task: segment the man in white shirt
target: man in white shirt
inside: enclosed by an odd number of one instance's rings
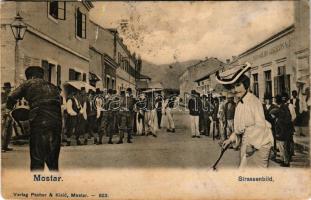
[[[242,66],[239,70],[232,74],[232,78],[221,78],[218,73],[216,75],[219,82],[225,85],[230,85],[232,90],[232,91],[239,100],[235,110],[234,123],[234,131],[231,135],[227,141],[226,139],[221,147],[226,148],[229,144],[239,140],[239,138],[242,138],[241,147],[241,155],[240,168],[249,167],[259,167],[264,168],[268,167],[269,156],[271,148],[273,144],[273,138],[270,123],[265,120],[262,104],[256,96],[249,92],[250,81],[249,77],[245,75],[245,72],[249,70],[251,67],[249,63],[245,63],[247,64]]]

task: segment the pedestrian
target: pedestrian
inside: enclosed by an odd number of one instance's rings
[[[172,111],[174,107],[174,96],[171,96],[167,98],[165,105],[165,114],[167,118],[167,132],[170,132],[175,133],[175,125],[173,117],[173,115]]]
[[[264,101],[263,106],[265,118],[271,125],[272,127],[273,140],[273,144],[272,153],[270,157],[271,157],[271,160],[275,161],[277,156],[277,147],[275,135],[275,119],[272,117],[271,112],[272,110],[277,108],[277,106],[272,103],[272,95],[267,93],[265,93],[264,96]]]
[[[191,93],[191,97],[188,103],[188,106],[190,117],[191,132],[192,138],[200,138],[199,125],[199,118],[200,114],[202,111],[202,102],[199,96],[199,92],[198,94],[195,90],[192,90]]]
[[[278,108],[279,109],[272,110],[271,115],[272,113],[272,117],[275,117],[275,127],[274,125],[275,131],[275,135],[277,143],[277,146],[280,152],[281,157],[282,159],[280,165],[283,167],[289,167],[290,165],[290,151],[289,153],[290,138],[292,134],[293,130],[293,128],[291,125],[291,117],[290,112],[285,102],[279,94],[275,97]]]
[[[225,110],[225,106],[226,102],[225,96],[221,96],[220,99],[219,107],[217,116],[219,121],[219,132],[221,141],[221,145],[223,141],[227,139],[226,128]]]
[[[128,118],[127,131],[128,137],[127,141],[128,143],[132,143],[131,139],[132,139],[134,123],[135,123],[135,113],[134,109],[136,101],[132,93],[132,89],[131,88],[127,88],[126,93],[125,99],[126,103],[126,108],[128,112]]]
[[[213,141],[215,137],[217,139],[221,138],[220,137],[219,130],[219,120],[218,116],[219,106],[219,101],[217,97],[215,97],[214,99],[213,97],[214,108],[212,116],[213,122]]]
[[[107,94],[103,100],[102,108],[101,110],[101,114],[100,121],[101,119],[100,125],[98,137],[98,143],[96,144],[103,144],[102,139],[104,135],[108,136],[109,138],[108,144],[113,144],[113,140],[112,142],[113,137],[114,121],[114,117],[111,105],[112,105],[113,99],[112,94],[113,96],[113,91],[112,89],[108,89]]]
[[[294,133],[295,131],[294,126],[294,122],[296,118],[296,114],[294,105],[290,103],[290,99],[288,94],[285,92],[284,91],[281,95],[283,103],[288,109],[290,113],[291,117],[291,121],[289,123],[291,131],[291,133],[288,140],[288,145],[286,146],[288,149],[289,156],[289,160],[291,161],[292,157],[295,153],[294,148],[295,144],[293,138]]]
[[[229,91],[227,101],[224,108],[226,128],[226,133],[227,139],[233,133],[234,129],[234,119],[236,104],[234,101],[234,95],[230,92]]]
[[[77,129],[76,129],[78,122],[78,115],[80,111],[80,105],[76,97],[77,91],[74,89],[73,91],[69,92],[67,99],[66,106],[66,117],[67,115],[66,122],[66,133],[65,135],[67,138],[63,140],[67,143],[67,146],[70,146],[71,144],[70,140],[71,136],[76,135],[76,133]]]
[[[298,88],[298,94],[300,101],[300,106],[299,104],[300,109],[300,113],[298,117],[297,116],[297,121],[296,126],[298,127],[297,131],[297,135],[304,136],[305,136],[310,133],[309,132],[308,126],[309,128],[310,110],[311,103],[310,94],[310,88],[305,86],[304,83],[299,83]]]
[[[29,120],[30,122],[30,156],[31,160],[30,167],[31,170],[44,170],[45,163],[50,170],[57,171],[59,170],[59,165],[58,160],[60,151],[61,143],[62,120],[61,111],[60,92],[55,85],[43,79],[44,75],[44,69],[38,66],[31,66],[26,69],[25,73],[27,80],[14,90],[8,98],[7,105],[7,109],[12,109],[18,99],[22,99],[24,97],[29,104],[30,108]]]
[[[5,82],[3,88],[2,86],[1,99],[1,113],[2,118],[1,129],[1,134],[2,138],[1,143],[2,141],[1,148],[2,152],[11,151],[14,149],[12,148],[11,148],[8,146],[10,142],[12,136],[13,130],[13,121],[9,113],[10,113],[10,110],[6,109],[7,107],[7,102],[9,94],[11,93],[12,87],[10,82]]]
[[[87,97],[86,105],[87,121],[87,131],[89,140],[92,136],[94,139],[94,144],[98,143],[97,142],[96,140],[95,134],[97,127],[96,119],[97,113],[95,98],[95,92],[91,90],[89,90]]]
[[[145,117],[146,103],[146,99],[144,94],[143,93],[139,95],[137,100],[135,104],[136,110],[136,116],[137,134],[140,135],[145,135]]]
[[[162,95],[158,94],[160,95],[156,95],[155,103],[157,118],[158,124],[158,128],[161,129],[162,113],[162,109],[163,99]]]
[[[300,107],[300,99],[298,98],[298,94],[297,90],[293,90],[292,93],[292,99],[291,97],[290,102],[294,107],[296,118],[294,119],[294,123],[295,131],[297,135],[300,134],[300,136],[306,136],[302,133],[303,132],[299,130],[299,124],[301,124]]]
[[[208,136],[209,136],[210,132],[210,123],[211,125],[210,115],[211,105],[209,101],[207,96],[205,95],[203,95],[202,100],[202,112],[200,112],[200,116],[198,116],[202,119],[198,121],[201,121],[202,131],[203,135]]]
[[[261,167],[265,168],[268,167],[269,156],[271,147],[273,144],[273,138],[270,123],[265,120],[262,104],[256,96],[249,92],[250,82],[249,77],[245,74],[252,66],[248,63],[238,68],[234,68],[236,71],[232,73],[230,78],[222,78],[217,71],[216,76],[216,80],[227,87],[232,87],[231,88],[235,95],[239,100],[235,110],[234,121],[234,131],[228,139],[223,144],[223,148],[227,148],[228,145],[233,142],[238,141],[238,136],[242,137],[241,148],[241,154],[240,167]]]

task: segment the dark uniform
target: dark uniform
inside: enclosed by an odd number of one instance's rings
[[[7,108],[12,109],[17,100],[23,97],[28,101],[30,108],[29,118],[30,124],[30,144],[31,170],[43,170],[45,162],[50,170],[58,170],[58,163],[61,141],[62,119],[61,113],[60,92],[56,86],[42,79],[43,75],[43,70],[39,67],[29,67],[26,71],[26,76],[28,80],[22,84],[8,97]],[[39,72],[39,75],[35,74]],[[29,79],[34,77],[34,79]]]
[[[113,116],[112,110],[108,107],[110,107],[110,103],[113,101],[112,97],[108,96],[110,97],[105,98],[105,101],[103,106],[104,110],[102,111],[101,112],[101,118],[100,116],[101,121],[99,131],[99,140],[98,144],[102,144],[102,139],[103,135],[109,136],[109,140],[108,142],[109,144],[113,144],[112,140],[113,134],[114,114]]]
[[[118,143],[122,143],[123,141],[124,136],[124,132],[127,132],[128,135],[127,140],[128,143],[132,143],[131,140],[131,136],[133,128],[134,121],[135,117],[134,118],[135,113],[134,110],[135,101],[134,97],[130,95],[131,96],[122,96],[120,99],[120,110],[118,114],[118,126],[120,134],[120,139]]]

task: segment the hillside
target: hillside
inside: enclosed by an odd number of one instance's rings
[[[199,60],[193,60],[182,62],[172,63],[174,64],[157,65],[143,60],[142,65],[142,74],[146,75],[152,78],[151,82],[161,82],[165,88],[168,88],[179,89],[179,77],[186,69],[189,66],[199,62]]]

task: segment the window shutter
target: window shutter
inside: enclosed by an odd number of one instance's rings
[[[275,77],[274,78],[274,95],[275,97],[278,93],[279,95],[278,88],[278,83],[279,85],[278,80],[278,76],[277,76]]]
[[[291,91],[290,84],[290,74],[287,74],[285,77],[285,89],[287,93],[287,94],[291,94],[290,91]]]
[[[77,9],[76,7],[75,14],[75,35],[77,35]]]
[[[57,65],[57,86],[60,86],[61,84],[61,66],[59,65]]]
[[[69,69],[69,79],[70,81],[75,80],[75,71],[73,69]]]
[[[85,83],[86,81],[86,73],[83,73],[82,79]]]
[[[82,14],[82,38],[84,38],[85,40],[86,36],[86,15],[84,14]]]
[[[59,1],[58,4],[58,19],[61,20],[65,20],[66,18],[66,2]]]
[[[49,65],[48,61],[44,60],[42,60],[42,67],[44,71],[44,80],[49,81]]]

